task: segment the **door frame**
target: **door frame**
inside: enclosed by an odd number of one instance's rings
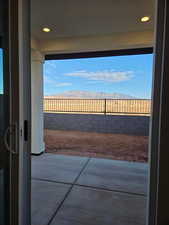
[[[20,190],[19,207],[19,225],[31,225],[31,38],[31,34],[30,27],[31,29],[30,20],[31,22],[30,15],[30,0],[18,0],[18,8],[19,8],[18,12],[19,17],[18,22],[18,27],[20,31],[19,34],[19,40],[21,40],[19,43],[19,50],[20,72],[22,84],[21,85],[22,89],[22,93],[20,97],[21,104],[21,108],[22,116],[21,114],[22,121],[20,126],[22,134],[23,140],[22,138],[21,146],[19,168],[20,173],[19,174],[19,186]],[[24,178],[26,174],[29,179]]]
[[[151,135],[150,146],[150,158],[149,189],[149,199],[148,206],[147,225],[165,225],[169,224],[168,201],[169,203],[169,180],[166,175],[167,171],[169,171],[169,151],[167,150],[167,146],[169,138],[169,75],[169,20],[169,0],[156,0],[156,16],[157,14],[156,23],[156,35],[154,64],[153,95],[152,113],[150,135]]]
[[[10,100],[10,124],[17,124],[17,134],[16,138],[17,146],[16,148],[17,154],[10,153],[10,193],[9,197],[10,205],[10,210],[9,225],[31,225],[31,65],[30,60],[31,56],[30,51],[30,0],[7,0],[7,23],[6,27],[8,36],[6,46],[6,53],[8,66],[8,70],[10,82],[9,94]]]
[[[166,144],[168,144],[169,134],[168,112],[169,108],[169,91],[168,93],[169,87],[169,65],[168,66],[169,58],[169,4],[168,0],[157,0],[157,14],[158,16],[156,24],[156,41],[154,65],[153,105],[152,107],[153,113],[151,121],[151,126],[150,155],[151,160],[149,198],[149,206],[147,222],[148,225],[167,225],[169,221],[168,205],[169,197],[168,191],[169,189],[169,179],[167,180],[165,175],[166,171],[169,171],[169,151],[167,151]],[[14,56],[16,64],[12,63],[10,69],[11,75],[17,72],[19,73],[19,82],[17,82],[18,93],[12,93],[18,96],[18,101],[12,97],[13,107],[19,104],[19,111],[11,117],[12,121],[19,117],[19,130],[20,138],[18,139],[19,143],[19,158],[13,160],[14,164],[18,162],[19,164],[19,171],[17,172],[18,180],[14,179],[11,181],[15,184],[19,191],[14,200],[19,199],[18,208],[18,212],[14,211],[11,218],[11,225],[30,225],[30,211],[31,207],[30,203],[31,193],[30,181],[31,161],[30,155],[31,149],[31,113],[30,109],[31,107],[30,90],[31,86],[30,77],[30,28],[30,0],[8,0],[10,4],[9,28],[13,30],[9,36],[12,60]],[[15,216],[16,212],[19,219],[18,222]],[[25,126],[30,128],[25,130]]]

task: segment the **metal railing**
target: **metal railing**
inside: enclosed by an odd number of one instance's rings
[[[113,114],[150,114],[151,106],[151,100],[149,99],[74,99],[48,98],[44,98],[44,111],[47,112],[55,112],[76,113],[94,113]]]

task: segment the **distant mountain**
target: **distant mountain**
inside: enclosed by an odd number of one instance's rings
[[[104,98],[109,99],[134,99],[135,97],[128,95],[127,95],[120,93],[112,93],[98,92],[82,91],[67,91],[65,92],[50,96],[45,96],[47,99],[47,97],[58,98],[81,98],[92,99],[90,98],[97,99],[106,99]]]

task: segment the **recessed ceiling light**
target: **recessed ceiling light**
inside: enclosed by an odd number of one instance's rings
[[[51,29],[46,27],[42,29],[44,30],[42,31],[46,32],[50,32],[51,30]]]
[[[151,19],[150,18],[149,16],[145,16],[141,18],[141,22],[147,22]]]

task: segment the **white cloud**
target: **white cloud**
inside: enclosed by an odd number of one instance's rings
[[[55,78],[51,78],[51,77],[45,75],[44,78],[44,84],[47,84],[53,87],[60,87],[71,86],[72,84],[73,83],[65,82],[58,82]]]
[[[44,75],[44,83],[51,84],[52,84],[56,81],[52,79],[48,76]]]
[[[73,83],[68,83],[64,82],[66,83],[56,83],[55,85],[56,87],[60,87],[71,86],[72,84]]]
[[[77,71],[70,73],[65,74],[65,75],[75,77],[80,77],[85,78],[89,80],[97,81],[112,82],[119,82],[126,81],[132,79],[133,75],[133,71],[102,71],[90,72],[83,70],[79,71]]]

